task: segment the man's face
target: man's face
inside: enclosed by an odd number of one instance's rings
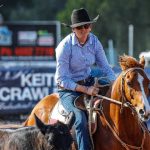
[[[86,39],[87,38],[89,33],[90,33],[91,29],[91,24],[84,24],[86,25],[79,26],[75,28],[73,28],[73,31],[76,35],[78,39],[83,39],[81,38]]]

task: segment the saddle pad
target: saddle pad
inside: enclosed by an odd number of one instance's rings
[[[58,101],[52,111],[50,115],[50,119],[48,120],[59,120],[61,122],[65,123],[66,119],[69,114],[69,111],[68,113],[66,109],[65,111],[65,109],[61,103],[62,102]]]

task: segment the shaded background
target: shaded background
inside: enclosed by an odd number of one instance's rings
[[[120,55],[124,53],[128,54],[128,27],[131,23],[134,27],[134,49],[133,56],[137,58],[139,57],[140,52],[144,51],[148,51],[150,48],[150,41],[149,43],[150,35],[150,21],[149,17],[150,11],[150,1],[148,0],[89,0],[77,0],[73,1],[67,0],[11,0],[13,1],[7,0],[1,0],[0,3],[4,5],[0,9],[0,13],[2,13],[4,17],[5,21],[10,21],[27,20],[25,21],[34,20],[58,20],[62,22],[70,23],[70,15],[73,9],[82,7],[86,8],[89,12],[92,19],[98,14],[100,14],[100,18],[94,26],[93,31],[99,38],[104,46],[105,50],[107,50],[108,44],[108,40],[111,39],[113,40],[113,45],[117,54]],[[63,27],[61,36],[64,37],[68,33],[72,30]]]
[[[87,9],[92,20],[94,18],[100,13],[100,19],[93,26],[93,32],[97,35],[101,42],[103,46],[110,64],[112,65],[117,76],[120,71],[118,64],[118,59],[119,55],[130,54],[129,47],[129,26],[132,25],[133,29],[133,50],[132,54],[135,58],[139,59],[139,54],[142,52],[150,52],[150,21],[149,17],[150,11],[150,0],[74,0],[8,0],[0,0],[0,13],[3,17],[5,22],[27,22],[38,21],[38,23],[45,21],[58,21],[66,23],[71,24],[70,20],[70,16],[73,9],[83,7]],[[34,106],[44,95],[40,95],[35,100],[33,94],[41,88],[41,94],[43,89],[48,87],[47,94],[45,91],[45,95],[52,93],[56,87],[53,77],[55,72],[55,61],[53,61],[47,57],[42,57],[42,59],[37,59],[32,60],[32,56],[29,61],[27,60],[23,61],[9,61],[14,59],[8,57],[6,61],[0,61],[0,78],[1,76],[0,85],[0,108],[1,110],[0,117],[4,116],[6,118],[3,114],[13,114],[21,116],[24,112],[28,114]],[[21,85],[22,80],[23,82],[22,76],[26,75],[26,71],[29,74],[31,70],[31,77],[29,80],[35,79],[37,83],[41,83],[40,88],[39,85],[35,86],[30,84],[23,87]],[[64,27],[61,27],[60,31],[60,40],[70,33],[72,29]],[[150,69],[146,67],[146,71],[150,76]],[[52,82],[47,85],[46,82],[48,78]],[[150,57],[146,54],[148,57],[148,62]],[[147,66],[150,64],[147,62]],[[33,93],[33,88],[35,92]],[[47,76],[50,74],[50,77]]]

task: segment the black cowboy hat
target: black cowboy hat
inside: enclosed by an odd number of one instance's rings
[[[71,19],[72,25],[68,25],[64,23],[61,24],[64,25],[64,26],[73,28],[87,24],[91,24],[96,22],[98,20],[99,16],[99,15],[95,18],[92,20],[90,18],[87,12],[84,8],[79,8],[81,9],[74,9],[72,12]]]

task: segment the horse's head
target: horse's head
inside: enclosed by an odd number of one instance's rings
[[[149,119],[150,117],[150,104],[148,100],[149,94],[149,79],[145,73],[144,70],[145,61],[144,57],[141,58],[139,62],[135,59],[132,57],[124,55],[126,56],[120,56],[120,65],[123,71],[120,76],[121,83],[120,85],[123,102],[127,102],[128,101],[135,109],[139,117],[142,121],[145,121]]]

